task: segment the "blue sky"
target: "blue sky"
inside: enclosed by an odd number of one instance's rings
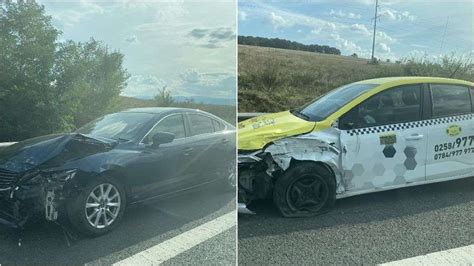
[[[239,35],[245,35],[287,39],[307,44],[325,44],[339,48],[344,56],[356,53],[361,57],[369,58],[371,53],[373,30],[373,19],[375,7],[375,0],[331,0],[279,1],[258,1],[240,0],[238,6],[238,27]],[[398,60],[407,57],[420,57],[425,56],[434,60],[439,59],[442,55],[454,53],[457,57],[472,57],[474,48],[473,40],[474,36],[473,0],[454,0],[450,1],[428,0],[379,0],[379,18],[377,27],[375,56],[382,59]]]
[[[128,81],[128,86],[121,95],[143,98],[153,97],[163,86],[167,86],[173,96],[203,96],[232,99],[236,98],[236,48],[235,44],[236,26],[236,2],[227,0],[215,1],[148,1],[120,0],[114,1],[68,0],[39,0],[45,7],[46,13],[53,17],[53,24],[63,32],[61,40],[87,41],[92,37],[125,54],[125,66],[132,76]]]

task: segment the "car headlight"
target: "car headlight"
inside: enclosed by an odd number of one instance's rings
[[[238,162],[239,164],[244,163],[252,163],[259,162],[263,159],[261,157],[263,154],[264,153],[260,150],[255,151],[250,153],[239,153],[238,156]]]
[[[57,181],[61,181],[66,182],[74,178],[77,172],[76,168],[71,170],[51,171],[45,171],[41,173],[41,176],[46,178],[49,180]]]

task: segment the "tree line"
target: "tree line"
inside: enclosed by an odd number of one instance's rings
[[[238,36],[238,44],[256,46],[257,46],[286,49],[313,52],[328,54],[340,55],[341,51],[339,49],[325,45],[312,44],[308,45],[284,39],[276,38],[270,38],[247,36]]]

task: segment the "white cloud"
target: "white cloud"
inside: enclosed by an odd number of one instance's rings
[[[356,53],[360,56],[367,56],[368,52],[364,49],[363,49],[355,43],[346,39],[342,38],[339,34],[330,34],[331,38],[336,42],[336,46],[341,49],[345,50],[348,54]]]
[[[359,32],[366,36],[371,36],[372,34],[365,25],[361,24],[355,24],[351,25],[350,29],[353,31]]]
[[[87,0],[82,0],[78,2],[69,2],[68,5],[73,8],[63,9],[48,9],[48,14],[52,16],[55,21],[59,23],[62,29],[69,29],[73,27],[85,19],[89,18],[94,15],[99,15],[105,13],[104,8],[97,3],[93,1]]]
[[[167,85],[167,82],[152,75],[134,75],[127,80],[128,85],[121,93],[122,96],[132,97],[139,98],[148,99],[152,98],[159,93],[160,90]]]
[[[386,33],[382,31],[377,31],[376,34],[376,39],[379,41],[384,42],[390,44],[394,43],[398,40],[390,36]]]
[[[406,20],[413,21],[417,18],[415,17],[417,16],[411,15],[409,11],[405,11],[401,12],[393,9],[389,9],[385,8],[380,11],[380,16],[387,18],[391,20],[397,21],[401,21]]]
[[[385,53],[389,53],[391,52],[391,48],[385,43],[381,42],[378,42],[377,45],[379,47],[377,47],[380,52]]]
[[[248,17],[248,16],[247,12],[243,11],[244,10],[239,10],[238,13],[240,22],[241,21],[246,21]]]
[[[380,16],[385,17],[391,20],[396,20],[397,18],[397,17],[394,12],[388,9],[385,9],[379,12]]]
[[[362,15],[353,13],[352,12],[346,13],[340,10],[337,11],[337,12],[332,9],[331,9],[329,13],[329,15],[333,16],[334,17],[346,18],[355,19],[360,19]]]
[[[293,22],[286,19],[283,16],[279,15],[278,15],[274,12],[270,12],[268,19],[273,26],[275,30],[282,28],[285,28],[293,26],[294,24]]]
[[[195,69],[187,69],[178,76],[180,77],[171,83],[169,88],[174,96],[178,95],[187,97],[200,95],[203,90],[206,90],[208,94],[205,96],[218,97],[226,97],[231,98],[235,97],[236,87],[236,80],[235,75],[224,73],[216,72],[202,73]]]
[[[344,25],[340,23],[322,19],[292,11],[284,10],[263,2],[257,1],[258,2],[253,2],[248,6],[239,4],[239,12],[243,11],[253,19],[257,19],[267,23],[272,26],[273,30],[276,31],[297,26],[304,26],[310,29],[307,31],[318,34],[324,31],[332,31],[337,30]]]

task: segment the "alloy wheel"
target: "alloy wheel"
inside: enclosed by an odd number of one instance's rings
[[[102,229],[107,227],[111,225],[117,218],[119,214],[121,206],[121,196],[118,189],[113,185],[109,183],[105,183],[97,186],[93,189],[87,198],[85,206],[85,213],[87,220],[91,226],[98,229]]]

